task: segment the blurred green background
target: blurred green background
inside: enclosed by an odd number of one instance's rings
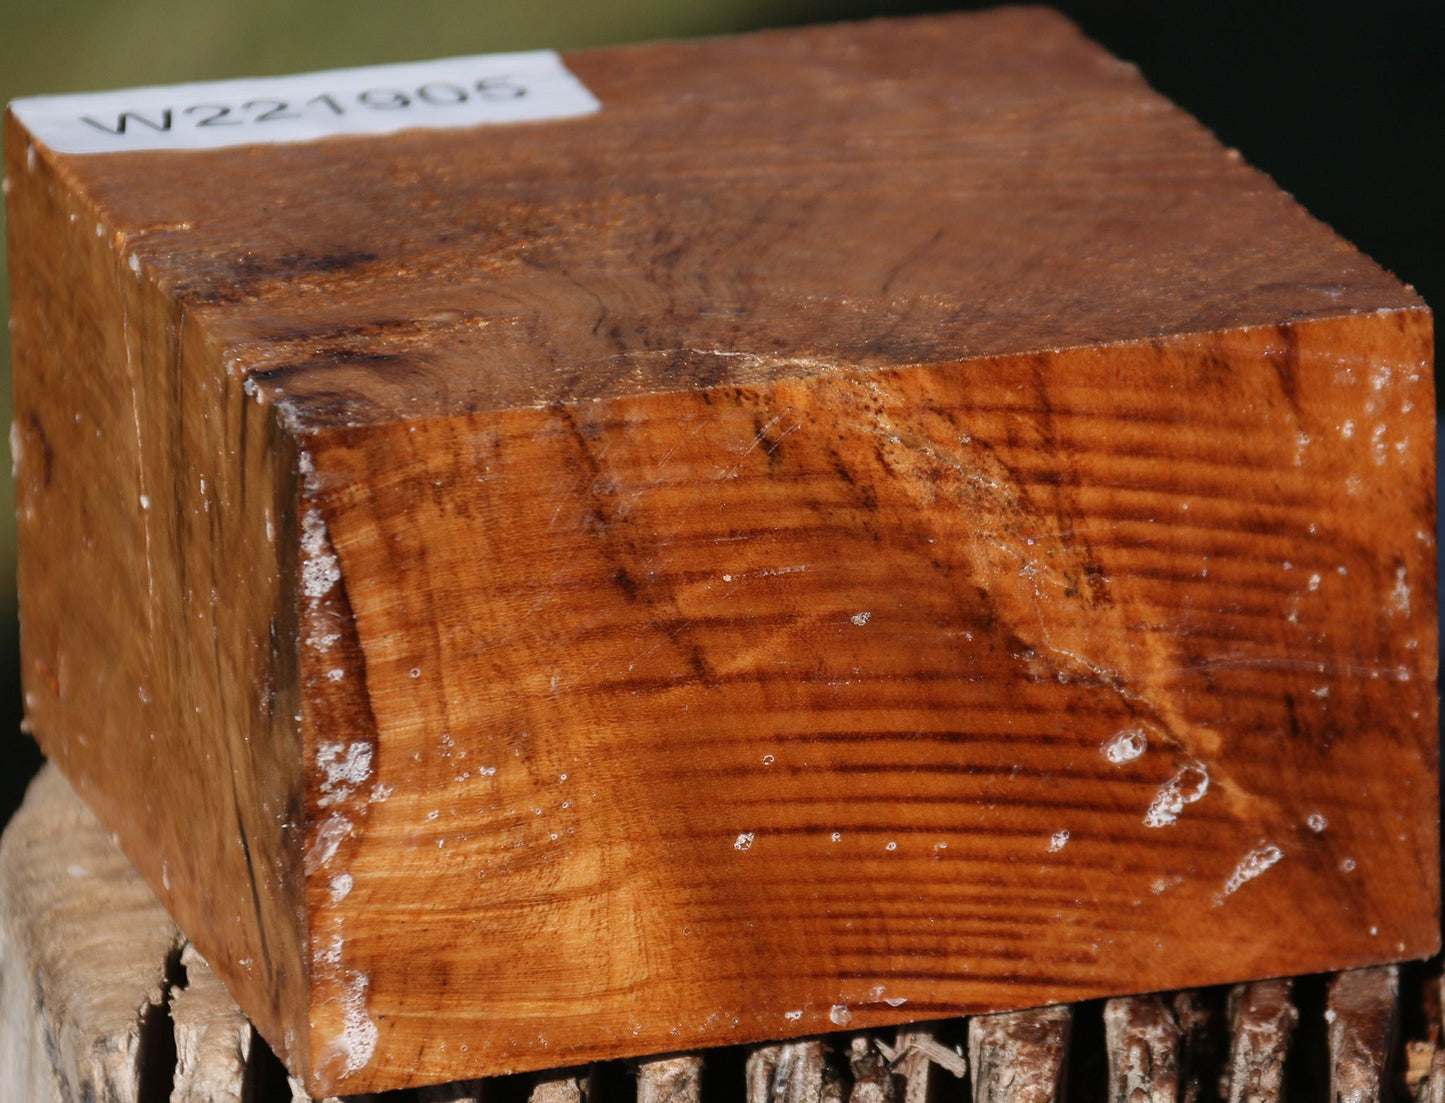
[[[1156,87],[1183,105],[1321,217],[1438,305],[1445,301],[1445,218],[1441,212],[1445,151],[1440,59],[1445,50],[1445,6],[1435,0],[1294,3],[1268,0],[1060,0],[1055,4],[1116,53],[1137,63]],[[574,48],[637,40],[738,32],[760,27],[985,6],[981,4],[881,3],[874,0],[698,0],[556,0],[552,2],[331,0],[184,0],[0,0],[0,102],[25,95],[277,73],[538,47]],[[15,624],[13,490],[0,478],[0,824],[6,820],[40,759],[32,743],[17,732],[21,714]],[[10,422],[8,327],[0,333],[0,427]],[[0,273],[0,302],[8,303],[8,286]]]

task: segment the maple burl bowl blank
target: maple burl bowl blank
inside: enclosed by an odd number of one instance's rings
[[[59,155],[7,117],[24,682],[29,724],[274,1047],[315,1093],[368,1091],[535,1067],[1425,956],[1438,946],[1433,436],[1430,314],[1422,303],[1055,14],[1016,10],[570,54],[565,62],[603,106],[583,119],[185,152]]]

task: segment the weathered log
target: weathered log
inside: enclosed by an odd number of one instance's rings
[[[1414,1098],[1420,1103],[1445,1103],[1445,1049],[1432,1048],[1428,1068],[1425,1076],[1419,1080]]]
[[[685,1054],[642,1061],[638,1069],[637,1103],[701,1103],[701,1079],[704,1060],[697,1054]]]
[[[138,1103],[155,1063],[155,1046],[171,1044],[164,1024],[171,986],[170,973],[181,952],[184,938],[83,806],[71,796],[68,784],[56,771],[46,769],[32,786],[24,808],[0,840],[0,1096],[8,1100],[114,1099],[119,1103]]]
[[[884,1054],[871,1038],[859,1035],[851,1040],[848,1054],[849,1070],[852,1082],[847,1097],[849,1103],[896,1103],[897,1094],[894,1082],[894,1074]]]
[[[250,1103],[243,1097],[254,1034],[250,1023],[194,947],[186,945],[178,961],[184,972],[184,983],[173,985],[170,995],[169,1011],[174,1037],[176,1060],[171,1096],[172,1103]]]
[[[174,1096],[180,1103],[239,1103],[253,1040],[253,1030],[204,961],[185,942],[177,927],[58,772],[47,766],[31,786],[24,805],[0,840],[0,1101],[101,1099],[127,1103]]]
[[[830,1077],[823,1042],[813,1039],[759,1047],[749,1054],[746,1066],[746,1103],[824,1103],[829,1094]]]
[[[1326,1015],[1330,1065],[1329,1090],[1332,1103],[1376,1103],[1393,1095],[1389,1077],[1395,1062],[1394,1044],[1398,1022],[1398,970],[1392,966],[1346,972],[1333,979],[1329,987]]]
[[[588,1076],[585,1069],[552,1074],[545,1074],[537,1080],[529,1096],[529,1103],[586,1103],[589,1095],[588,1088]]]
[[[1180,1063],[1180,1026],[1164,998],[1152,996],[1110,999],[1104,1009],[1106,1044],[1110,1059],[1108,1100],[1112,1103],[1179,1103],[1181,1086]]]
[[[1285,1066],[1291,1037],[1298,1022],[1298,1012],[1291,999],[1292,987],[1290,980],[1273,980],[1238,986],[1230,994],[1231,1041],[1226,1077],[1228,1103],[1279,1103],[1283,1099]]]
[[[976,1017],[969,1020],[969,1052],[973,1090],[973,1103],[1048,1103],[1062,1097],[1072,1014],[1068,1006]]]
[[[964,1057],[938,1042],[935,1028],[927,1023],[906,1025],[895,1032],[895,1047],[883,1050],[902,1084],[901,1103],[927,1103],[936,1098],[934,1094],[937,1070],[942,1069],[952,1073],[955,1078],[962,1078],[968,1069]]]
[[[373,1091],[461,1077],[1425,956],[1437,946],[1431,335],[1425,306],[1056,15],[1021,9],[569,55],[600,112],[547,122],[170,152],[62,153],[7,116],[24,679],[29,723],[277,1052],[314,1093]]]

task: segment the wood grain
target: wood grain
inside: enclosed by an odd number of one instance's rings
[[[582,1103],[729,1103],[778,1099],[934,1103],[965,1097],[992,1103],[1050,1103],[1067,1098],[1105,1098],[1105,1064],[1116,1070],[1167,1070],[1164,1097],[1185,1102],[1216,1097],[1233,1101],[1413,1099],[1418,1103],[1439,1103],[1442,1083],[1438,958],[1400,973],[1378,969],[1297,981],[1306,995],[1297,1011],[1289,981],[1258,982],[1231,990],[1221,1045],[1198,1045],[1226,993],[1194,990],[1130,1001],[1098,1001],[869,1032],[847,1031],[787,1045],[760,1044],[703,1054],[695,1052],[352,1097],[353,1103],[467,1103],[503,1099]],[[303,1086],[286,1076],[207,967],[63,779],[46,767],[0,845],[0,1103],[95,1097],[142,1101],[169,1096],[173,1103],[311,1103]],[[967,1063],[957,1046],[937,1040],[940,1033],[969,1041]],[[930,1067],[939,1073],[933,1084],[919,1074]]]
[[[60,157],[7,118],[25,678],[29,723],[284,1059],[315,1093],[370,1091],[519,1069],[1425,956],[1438,945],[1432,326],[1425,306],[1057,16],[1017,9],[569,55],[568,63],[605,106],[588,120],[188,153]]]

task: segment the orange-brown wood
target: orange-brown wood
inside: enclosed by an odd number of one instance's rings
[[[316,1093],[364,1091],[517,1069],[1423,956],[1438,945],[1432,330],[1424,305],[1055,15],[1021,9],[575,54],[566,60],[604,107],[572,121],[185,153],[60,156],[7,120],[25,680],[29,722],[273,1044]]]

